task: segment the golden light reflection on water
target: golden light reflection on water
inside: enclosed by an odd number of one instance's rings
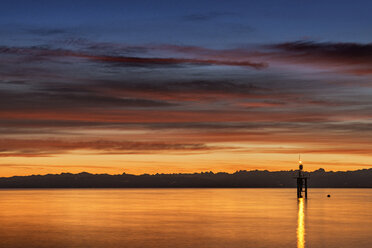
[[[304,212],[304,198],[299,198],[298,201],[298,214],[297,233],[297,248],[305,248],[305,228],[304,217],[305,219]]]
[[[0,247],[23,248],[64,248],[68,247],[85,248],[119,248],[123,247],[138,248],[148,247],[155,248],[167,248],[171,247],[184,248],[196,247],[209,248],[237,248],[256,247],[262,248],[271,247],[280,248],[297,247],[316,247],[339,248],[370,247],[372,228],[372,189],[311,189],[311,202],[301,198],[297,203],[295,189],[291,189],[34,189],[0,190]],[[332,198],[325,197],[331,192]]]

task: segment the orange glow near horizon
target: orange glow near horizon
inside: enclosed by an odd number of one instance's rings
[[[221,151],[201,151],[179,152],[175,151],[169,152],[121,154],[101,154],[83,150],[70,153],[30,157],[26,156],[14,157],[10,156],[6,157],[0,157],[0,176],[4,176],[57,173],[65,172],[78,173],[84,171],[92,173],[99,173],[120,174],[124,172],[129,174],[182,173],[191,173],[204,171],[223,172],[231,173],[240,170],[268,170],[272,171],[285,170],[297,170],[294,158],[296,154],[264,153],[259,153],[241,152],[233,150]],[[304,166],[304,171],[312,171],[321,168],[328,170],[354,170],[362,168],[369,168],[365,156],[350,156],[345,157],[335,154],[334,155],[308,154]]]

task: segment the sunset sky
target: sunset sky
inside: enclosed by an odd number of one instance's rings
[[[1,1],[0,16],[0,176],[5,176],[87,171],[93,173],[169,173],[211,171],[215,172],[258,169],[277,170],[296,169],[299,153],[302,157],[306,171],[321,168],[328,170],[352,170],[372,167],[372,5],[369,1],[243,1],[68,1]]]

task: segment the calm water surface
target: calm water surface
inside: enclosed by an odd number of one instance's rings
[[[39,247],[106,247],[150,248],[170,247],[175,248],[198,247],[203,248],[286,247],[325,247],[329,248],[372,247],[372,189],[309,189],[309,200],[297,200],[295,189],[67,189],[45,190],[0,190],[0,247]],[[327,198],[326,194],[331,194],[331,198]]]

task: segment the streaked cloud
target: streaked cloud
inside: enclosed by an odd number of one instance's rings
[[[43,140],[37,139],[2,139],[0,142],[0,157],[21,157],[50,156],[78,150],[89,151],[100,154],[129,154],[133,153],[142,154],[157,151],[167,152],[178,151],[200,151],[212,149],[212,147],[209,147],[203,144],[196,144],[190,143],[186,144],[178,143],[150,142],[115,141],[109,140],[72,141],[57,139],[47,139]]]

